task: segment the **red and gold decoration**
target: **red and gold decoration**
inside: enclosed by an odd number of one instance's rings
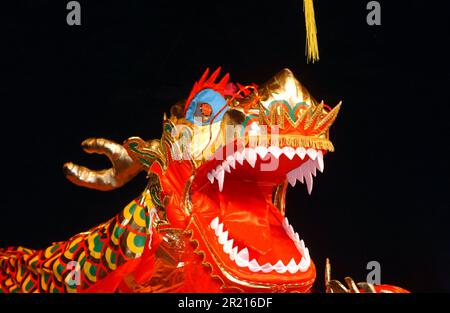
[[[210,74],[208,69],[194,87],[187,99],[172,106],[169,117],[164,116],[161,139],[146,140],[132,136],[121,145],[105,139],[94,138],[83,141],[83,148],[89,153],[105,154],[112,161],[112,168],[96,171],[71,163],[64,164],[64,172],[69,180],[79,186],[106,191],[121,187],[142,171],[146,172],[148,181],[143,191],[118,214],[104,223],[64,241],[54,243],[42,251],[18,247],[0,248],[0,292],[309,292],[316,278],[316,269],[312,259],[315,243],[306,243],[285,217],[286,188],[304,184],[310,194],[313,190],[313,178],[324,170],[324,155],[335,150],[330,137],[330,129],[338,114],[341,104],[331,107],[314,99],[287,68],[282,70],[266,83],[259,86],[230,83],[228,74],[219,79],[220,68]],[[404,292],[401,288],[363,284],[359,287],[347,278],[348,287],[330,278],[328,265],[326,280],[327,292],[381,291]]]

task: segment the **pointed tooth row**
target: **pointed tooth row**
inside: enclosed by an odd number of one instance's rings
[[[223,162],[210,172],[207,175],[208,180],[213,184],[216,179],[218,182],[219,190],[222,191],[223,189],[225,174],[225,172],[231,173],[231,170],[236,168],[236,162],[243,166],[244,160],[248,162],[252,167],[255,167],[258,156],[261,158],[265,157],[268,151],[266,147],[256,147],[255,149],[251,148],[246,148],[242,151],[237,151],[233,154],[228,156]]]
[[[299,238],[297,233],[294,234],[293,229],[286,217],[283,222],[283,226],[288,233],[289,237],[296,243],[297,248],[301,251],[302,257],[301,261],[297,264],[293,257],[286,266],[280,259],[273,266],[270,262],[260,266],[257,260],[253,259],[249,261],[250,258],[248,248],[244,248],[239,251],[237,246],[233,247],[234,243],[234,239],[228,239],[229,234],[228,231],[224,231],[224,225],[220,222],[218,217],[215,217],[210,224],[211,229],[214,231],[219,243],[222,247],[224,252],[229,255],[230,260],[235,262],[240,267],[247,267],[250,271],[268,273],[274,271],[278,273],[284,273],[288,272],[295,275],[298,271],[305,272],[310,267],[310,258],[308,249],[304,245],[303,240],[298,240],[298,245],[294,238]],[[293,234],[291,238],[290,232]]]
[[[307,152],[310,159],[297,168],[289,172],[286,176],[289,183],[294,187],[297,180],[302,183],[306,183],[308,193],[311,194],[313,187],[313,176],[315,177],[317,173],[317,169],[322,173],[324,169],[323,154],[321,150],[317,151],[310,148]]]
[[[263,146],[257,146],[255,149],[255,151],[259,156],[262,159],[264,159],[269,151],[268,152],[268,148]]]
[[[314,160],[316,159],[319,153],[318,153],[319,151],[313,148],[310,148],[298,147],[295,151],[298,156],[302,159],[304,159],[307,154],[310,159]]]
[[[294,243],[296,247],[301,254],[302,258],[299,264],[298,263],[299,270],[303,272],[307,270],[309,268],[311,260],[310,259],[309,250],[305,245],[303,240],[301,240],[297,232],[295,232],[292,226],[289,222],[287,217],[283,218],[282,226],[288,236]],[[288,266],[289,268],[289,263]]]
[[[282,153],[285,155],[291,160],[297,155],[303,160],[307,154],[310,159],[298,168],[293,170],[287,174],[287,178],[292,186],[295,186],[296,180],[300,180],[303,184],[304,178],[307,184],[308,192],[311,193],[312,189],[312,175],[316,176],[316,168],[323,172],[324,165],[323,162],[323,152],[311,148],[305,149],[304,147],[294,148],[288,146],[281,148],[277,146],[263,147],[265,146],[258,146],[254,148],[246,148],[242,151],[237,151],[233,154],[228,156],[223,162],[206,175],[212,185],[216,179],[217,180],[220,193],[223,190],[225,174],[225,172],[231,173],[231,170],[236,168],[236,162],[243,166],[245,160],[253,167],[255,167],[258,157],[263,160],[267,155],[269,153],[278,159]],[[309,163],[314,164],[308,167],[310,175],[304,170],[300,171],[299,169]]]
[[[243,165],[245,159],[252,167],[255,167],[256,162],[257,158],[257,153],[255,149],[249,148],[245,148],[242,152],[236,151],[233,155],[229,155],[223,162],[210,172],[206,176],[212,185],[216,179],[218,181],[219,191],[222,192],[224,184],[225,172],[231,173],[231,170],[236,168],[236,161],[241,165]]]
[[[240,267],[248,267],[249,259],[249,253],[247,248],[244,248],[236,254],[235,259],[235,263]]]

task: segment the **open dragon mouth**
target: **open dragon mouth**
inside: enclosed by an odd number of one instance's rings
[[[256,146],[225,154],[224,160],[212,159],[199,168],[191,189],[191,200],[195,208],[205,208],[201,211],[197,210],[194,214],[202,227],[205,241],[221,268],[245,281],[264,282],[275,284],[300,284],[314,280],[315,270],[303,238],[297,233],[282,212],[274,204],[274,189],[287,180],[293,186],[299,181],[305,184],[307,191],[311,193],[313,186],[313,180],[318,170],[322,172],[324,168],[323,157],[325,151],[306,147],[278,146]]]
[[[276,290],[307,291],[315,280],[315,267],[302,235],[294,230],[284,214],[286,189],[288,184],[295,186],[298,181],[304,184],[308,193],[312,193],[314,177],[324,169],[323,157],[327,151],[335,151],[329,136],[329,129],[338,114],[340,104],[332,108],[322,102],[317,103],[288,69],[284,69],[260,87],[238,85],[236,91],[229,97],[217,97],[216,91],[224,90],[224,79],[215,85],[216,72],[208,79],[204,76],[194,87],[185,107],[187,121],[183,129],[188,136],[187,144],[176,151],[188,151],[195,168],[184,194],[185,211],[191,218],[188,227],[191,231],[191,240],[197,243],[197,253],[204,256],[203,264],[212,267],[212,274],[233,285],[252,284],[252,288],[268,288]],[[179,130],[177,139],[184,133]],[[202,86],[208,88],[198,93]]]

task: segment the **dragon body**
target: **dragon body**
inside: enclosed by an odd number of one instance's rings
[[[0,291],[5,292],[309,292],[316,278],[315,267],[307,246],[285,216],[285,196],[288,185],[305,184],[308,192],[312,192],[314,177],[324,169],[324,155],[335,150],[329,136],[329,130],[339,112],[340,104],[332,108],[315,100],[287,68],[283,70],[262,86],[232,84],[228,74],[219,79],[220,68],[211,74],[207,70],[193,88],[188,98],[174,105],[168,118],[164,116],[161,139],[146,141],[133,136],[120,145],[105,139],[87,139],[82,146],[89,153],[100,153],[108,156],[114,167],[97,172],[70,162],[64,165],[66,177],[77,185],[106,191],[120,187],[142,171],[147,173],[148,182],[143,192],[112,219],[66,241],[54,243],[44,250],[11,247],[0,250]],[[356,285],[351,279],[346,281],[349,287],[330,279],[329,272],[326,278],[327,292],[403,292],[402,288],[365,284]]]

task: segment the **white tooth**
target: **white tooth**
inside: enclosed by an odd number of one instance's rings
[[[223,169],[224,169],[226,172],[231,173],[230,168],[230,167],[227,161],[223,161],[222,164]]]
[[[223,189],[224,177],[225,175],[223,167],[220,164],[217,168],[216,174],[215,177],[216,177],[218,181],[219,190],[221,193]]]
[[[237,246],[233,248],[230,252],[229,257],[230,255],[230,260],[233,261],[234,261],[238,252],[238,248]]]
[[[268,149],[268,151],[278,159],[281,153],[281,149],[277,146],[270,146]]]
[[[298,251],[303,255],[302,248],[300,244],[300,242],[298,242],[294,241],[294,243]]]
[[[317,151],[315,149],[311,148],[310,147],[307,151],[307,153],[310,158],[310,159],[315,160],[317,156]]]
[[[299,270],[302,272],[303,272],[307,271],[310,265],[310,258],[302,257],[302,258],[299,264],[298,265]]]
[[[268,149],[266,147],[262,146],[258,146],[255,148],[255,152],[259,155],[261,159],[264,159],[268,152]]]
[[[292,160],[292,159],[296,153],[296,150],[291,147],[284,147],[282,150],[285,155],[291,160]]]
[[[227,160],[227,162],[229,165],[230,166],[234,169],[235,169],[235,159],[233,155],[229,155],[226,160]]]
[[[219,167],[218,165],[214,171],[213,169],[213,174],[216,179],[218,179],[218,177],[220,174],[221,171],[222,173],[224,169],[223,168],[220,164]]]
[[[313,161],[309,159],[310,160],[305,161],[299,168],[301,169],[302,174],[312,171],[310,170],[311,164],[309,163],[313,162]]]
[[[298,271],[298,267],[294,259],[295,258],[292,258],[286,267],[287,267],[287,270],[292,274],[294,274]]]
[[[302,240],[298,241],[300,242],[295,242],[295,245],[300,253],[302,254],[302,257],[305,253],[305,248],[304,241]]]
[[[294,235],[294,230],[292,225],[289,225],[288,233],[292,238]]]
[[[302,164],[302,165],[288,173],[292,175],[292,177],[295,177],[295,179],[301,181],[299,182],[303,183],[303,174],[305,170],[305,164]]]
[[[300,251],[303,256],[304,255],[306,250],[306,248],[303,240],[301,240],[300,243],[300,248],[301,246]]]
[[[219,219],[220,218],[216,217],[211,221],[210,225],[213,230],[215,230],[217,227],[219,223]]]
[[[296,152],[298,156],[302,159],[304,159],[305,155],[306,155],[306,151],[304,147],[300,147],[296,149]]]
[[[247,266],[249,262],[249,256],[248,249],[246,248],[244,248],[236,255],[235,260],[236,264],[240,267],[247,267]]]
[[[323,153],[320,149],[318,152],[317,159],[317,163],[319,171],[323,173],[324,168]]]
[[[223,231],[223,223],[220,223],[216,229],[215,228],[215,233],[218,238],[222,233]]]
[[[293,170],[290,171],[287,175],[288,180],[291,184],[293,187],[295,184],[296,183],[292,184],[291,181],[295,180],[293,179],[303,182],[302,175],[304,167],[304,165],[302,165],[297,168]]]
[[[315,178],[317,174],[316,169],[315,163],[311,163],[310,166],[310,171]]]
[[[261,267],[261,271],[265,273],[271,272],[273,269],[272,265],[269,263],[267,263],[262,266]]]
[[[289,235],[288,235],[290,239],[294,242],[294,245],[296,243],[295,234],[291,234]]]
[[[229,240],[225,243],[223,247],[223,251],[227,254],[230,254],[232,250],[233,246],[233,243],[234,239],[231,239]]]
[[[313,179],[311,173],[306,173],[305,175],[305,179],[307,187],[307,190],[309,194],[311,194],[313,187]]]
[[[298,265],[299,270],[302,272],[304,272],[308,270],[309,266],[309,265],[306,259],[304,258],[303,257]]]
[[[287,270],[286,266],[285,266],[281,260],[279,260],[273,267],[274,270],[279,273],[285,273]]]
[[[296,231],[294,236],[295,240],[295,241],[300,242],[300,240],[299,235]]]
[[[214,181],[214,177],[212,173],[211,172],[207,174],[207,177],[208,179],[211,183],[211,185]]]
[[[287,177],[287,179],[291,186],[294,187],[296,183],[297,179],[296,171],[295,169],[291,171],[286,175]]]
[[[249,164],[253,167],[254,167],[256,162],[257,156],[257,155],[254,149],[248,148],[249,149],[245,149],[245,157]]]
[[[283,220],[282,225],[285,230],[286,232],[289,225],[290,225],[287,217],[286,216]]]
[[[256,272],[260,271],[261,268],[257,261],[254,259],[252,259],[248,264],[248,268],[251,270],[249,271]]]
[[[228,231],[227,231],[223,232],[223,233],[219,235],[219,239],[218,240],[221,245],[223,245],[227,242],[228,238]]]
[[[309,263],[310,261],[310,257],[309,250],[310,249],[306,248],[305,247],[303,257],[305,257],[305,258]]]
[[[244,157],[244,153],[242,153],[238,151],[236,151],[234,155],[234,159],[238,161],[238,163],[242,165],[243,163]]]

